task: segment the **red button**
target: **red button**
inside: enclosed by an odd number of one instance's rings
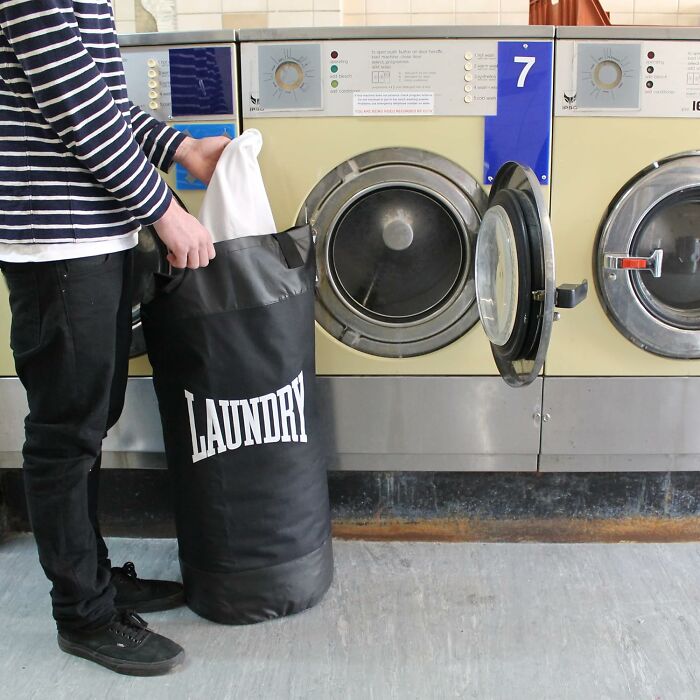
[[[336,59],[338,56],[338,52],[334,50],[334,51],[331,52],[331,57],[332,59]]]

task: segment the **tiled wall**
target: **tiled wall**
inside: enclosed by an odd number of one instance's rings
[[[495,24],[528,24],[528,0],[113,0],[117,16],[118,30],[123,33],[150,30],[153,16],[160,30],[173,29],[173,22],[179,30],[254,27],[315,26]],[[700,0],[601,0],[615,24],[700,25]]]
[[[173,0],[176,4],[177,26],[178,30],[255,27],[312,26],[412,25],[489,24],[528,24],[528,0]],[[123,33],[142,31],[143,12],[136,13],[135,8],[141,1],[146,8],[152,6],[156,0],[114,0],[118,30]]]
[[[642,24],[684,26],[695,26],[700,25],[700,0],[603,0],[604,8],[610,12],[613,23],[618,24]]]

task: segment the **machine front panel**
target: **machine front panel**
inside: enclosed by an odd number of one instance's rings
[[[241,46],[242,111],[244,119],[273,118],[372,117],[405,118],[413,116],[439,116],[486,117],[481,176],[484,183],[490,184],[499,168],[507,161],[513,160],[533,168],[542,184],[549,184],[553,55],[553,41],[475,39],[432,39],[428,40],[369,40],[247,44]]]
[[[553,134],[553,182],[551,211],[558,277],[597,279],[598,270],[597,235],[611,204],[619,192],[644,169],[669,156],[699,148],[698,125],[694,120],[700,115],[700,41],[558,40],[555,76],[555,114]],[[545,370],[548,375],[587,376],[700,375],[700,360],[665,358],[644,350],[629,340],[612,324],[597,294],[591,294],[574,316],[563,315],[553,334]],[[645,212],[640,212],[636,226],[640,224]]]
[[[180,47],[129,47],[122,49],[122,55],[129,96],[133,103],[162,121],[185,118],[210,120],[236,117],[237,105],[235,86],[235,49],[233,45],[205,45]]]
[[[559,40],[557,44],[557,65],[555,81],[555,116],[613,116],[670,117],[697,118],[700,114],[700,42],[684,41],[641,41]]]
[[[359,153],[392,145],[426,149],[454,161],[469,172],[479,173],[482,165],[483,118],[462,119],[453,117],[407,117],[399,119],[372,118],[282,119],[259,119],[245,123],[262,131],[264,143],[259,159],[277,225],[281,229],[294,225],[305,200],[318,181],[333,168]],[[393,359],[362,353],[338,341],[317,325],[317,369],[320,374],[370,374],[374,375],[403,374],[495,374],[495,367],[488,342],[480,328],[474,328],[456,341],[436,352],[411,358]],[[455,142],[454,135],[459,130],[460,140]]]
[[[594,377],[546,377],[544,381],[542,437],[539,467],[541,471],[595,472],[620,471],[696,471],[700,469],[700,433],[697,429],[697,416],[700,411],[700,377],[668,377],[648,376],[626,377]]]
[[[332,442],[336,461],[331,468],[345,470],[450,471],[536,471],[540,436],[542,378],[520,391],[514,391],[498,377],[344,377],[320,377],[317,390],[326,409],[323,414],[323,429]],[[103,468],[165,468],[166,464],[157,402],[151,378],[132,378],[128,383],[123,414],[104,442]],[[20,466],[23,440],[23,421],[28,409],[24,390],[17,378],[0,378],[0,393],[5,399],[0,427],[0,468]]]
[[[493,40],[384,40],[246,44],[241,45],[243,113],[244,118],[259,116],[384,116],[439,115],[481,116],[496,113],[498,41]]]
[[[570,279],[596,279],[595,261],[598,229],[610,203],[630,179],[653,162],[673,154],[687,151],[698,144],[698,124],[686,119],[597,117],[577,118],[557,117],[554,122],[553,145],[553,170],[557,174],[552,189],[551,213],[558,277]],[[598,295],[591,290],[587,301],[578,307],[575,314],[565,314],[555,326],[545,368],[546,374],[576,376],[700,375],[700,360],[678,360],[661,357],[644,351],[625,338],[607,317]]]

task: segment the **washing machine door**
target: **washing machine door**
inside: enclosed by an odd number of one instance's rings
[[[452,160],[420,149],[398,147],[368,151],[343,162],[324,176],[312,190],[299,213],[298,224],[310,221],[316,236],[318,279],[316,301],[316,319],[327,332],[342,343],[363,353],[392,358],[428,354],[458,339],[478,322],[473,275],[473,255],[477,231],[488,199],[476,179]]]
[[[569,284],[556,288],[553,242],[549,217],[537,178],[530,168],[509,161],[498,171],[490,193],[488,206],[478,233],[475,257],[476,296],[480,319],[489,341],[500,374],[509,385],[516,387],[531,384],[543,368],[553,323],[557,315],[555,307],[571,308],[584,299],[587,293],[587,281],[575,285]]]
[[[141,304],[152,300],[156,292],[156,282],[155,273],[170,274],[171,268],[166,258],[168,250],[151,227],[142,227],[139,233],[138,245],[134,248],[133,255],[132,320],[132,334],[130,350],[130,357],[137,357],[146,353],[146,346],[141,321]]]
[[[603,220],[599,234],[597,253],[597,273],[598,289],[606,312],[619,331],[640,348],[662,356],[681,359],[700,358],[700,154],[695,152],[675,155],[653,164],[631,179],[616,197]]]

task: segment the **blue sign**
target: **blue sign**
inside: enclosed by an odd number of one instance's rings
[[[197,123],[198,124],[175,125],[174,128],[194,138],[199,138],[225,135],[231,138],[235,138],[236,134],[236,126],[233,124],[219,124]],[[206,189],[206,185],[202,182],[188,173],[186,169],[179,164],[176,164],[176,190],[201,190]]]
[[[535,173],[542,184],[549,184],[553,86],[553,42],[536,41],[538,42],[505,41],[498,44],[497,115],[485,117],[484,164],[484,183],[490,184],[501,166],[508,161],[514,161],[530,167]]]

